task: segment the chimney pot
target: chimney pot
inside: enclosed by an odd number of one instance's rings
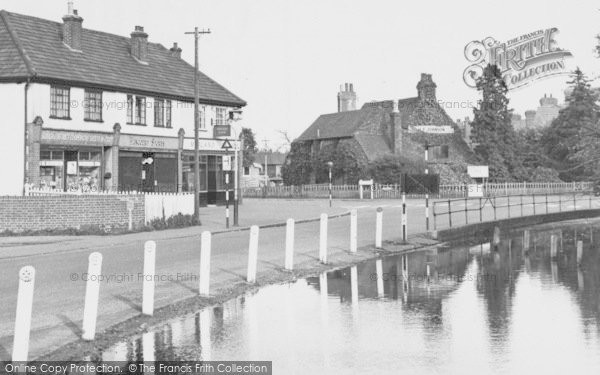
[[[178,43],[176,42],[174,42],[173,45],[174,46],[170,48],[170,51],[172,55],[178,58],[181,58],[181,55],[182,49],[178,47]]]
[[[73,50],[82,50],[82,26],[83,18],[79,16],[77,10],[73,10],[73,3],[69,1],[68,6],[68,14],[63,17],[62,34],[63,32],[63,42]]]

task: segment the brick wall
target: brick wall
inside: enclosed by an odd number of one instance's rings
[[[9,230],[15,232],[74,228],[80,229],[106,227],[127,229],[129,220],[129,214],[127,208],[127,201],[134,201],[134,208],[132,214],[134,228],[143,226],[145,218],[144,199],[143,195],[50,195],[46,196],[0,196],[0,231]]]

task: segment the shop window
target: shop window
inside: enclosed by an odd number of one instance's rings
[[[102,92],[95,90],[88,90],[86,89],[84,93],[84,119],[88,121],[102,121]]]
[[[216,112],[215,121],[215,125],[226,125],[226,108],[217,107],[216,109],[215,107]]]
[[[40,150],[40,160],[63,160],[63,151],[55,150]]]
[[[51,86],[50,99],[50,117],[55,118],[66,119],[70,119],[70,87],[55,86]]]
[[[100,152],[88,151],[82,151],[80,152],[79,153],[79,160],[82,161],[100,161],[100,156],[101,158]]]

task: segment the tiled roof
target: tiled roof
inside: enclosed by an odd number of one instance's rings
[[[62,82],[76,86],[94,86],[100,88],[151,95],[160,95],[193,102],[194,94],[194,67],[183,60],[172,55],[168,49],[157,43],[148,43],[148,65],[141,64],[130,55],[130,38],[87,29],[82,29],[82,52],[70,50],[62,41],[62,23],[55,22],[30,16],[13,13],[2,10],[0,14],[0,81],[22,81],[29,77],[34,81],[45,82]],[[237,106],[245,106],[244,101],[204,74],[200,72],[200,101],[204,103]]]
[[[311,126],[303,132],[297,140],[301,141],[319,139],[350,137],[362,126],[373,121],[380,121],[380,109],[363,108],[358,110],[320,115]]]
[[[361,147],[367,157],[368,160],[371,161],[390,153],[391,150],[383,135],[374,135],[361,133],[357,133],[354,137]]]

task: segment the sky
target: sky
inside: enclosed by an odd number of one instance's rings
[[[176,41],[183,50],[182,58],[194,64],[193,36],[183,34],[195,27],[211,29],[212,33],[201,37],[199,45],[200,70],[248,102],[243,114],[243,126],[254,129],[261,147],[265,142],[275,150],[286,143],[279,131],[286,131],[292,139],[298,136],[321,114],[337,111],[337,92],[341,83],[353,83],[358,96],[358,105],[375,100],[414,97],[421,72],[431,74],[437,85],[437,98],[445,103],[459,102],[459,105],[445,104],[447,113],[454,119],[472,116],[471,106],[479,99],[478,93],[463,82],[463,71],[469,64],[464,55],[464,48],[469,42],[490,37],[504,41],[541,29],[557,27],[560,33],[555,38],[559,47],[571,51],[574,56],[567,60],[567,69],[571,70],[578,66],[591,78],[600,77],[600,60],[594,54],[595,36],[600,33],[600,2],[589,0],[562,1],[550,0],[506,0],[501,2],[485,0],[443,1],[351,0],[191,0],[163,1],[119,0],[73,1],[87,28],[128,36],[136,25],[144,26],[151,42],[161,43],[168,48]],[[558,76],[509,92],[510,104],[517,114],[537,107],[540,96],[551,94],[563,101],[568,76]],[[0,7],[9,11],[31,15],[60,22],[67,9],[67,0],[3,0]]]

